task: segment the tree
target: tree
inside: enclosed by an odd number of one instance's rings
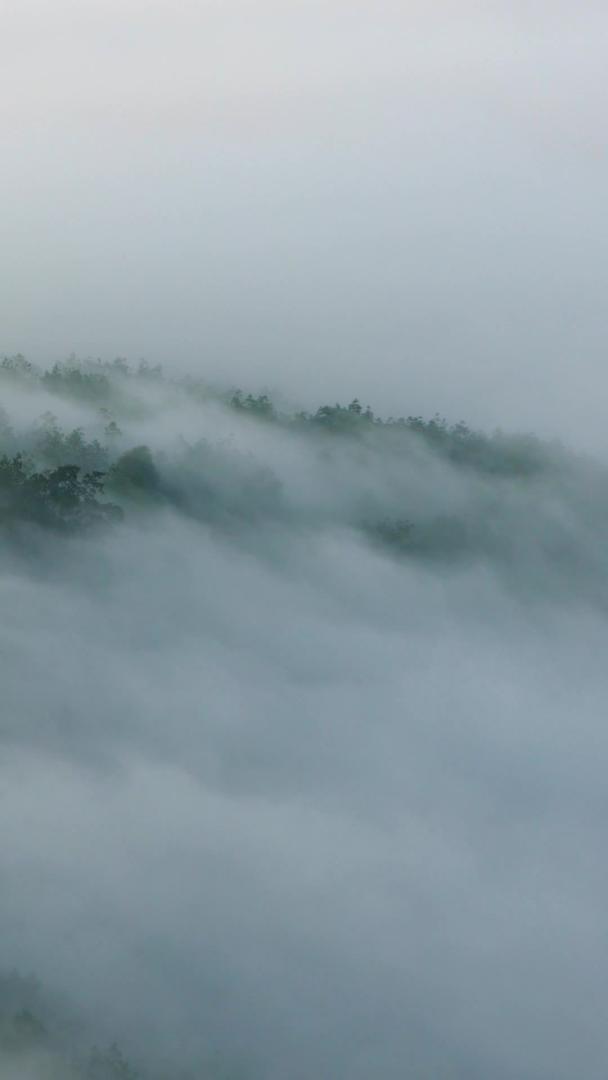
[[[160,474],[154,462],[149,448],[142,444],[122,454],[108,473],[108,483],[115,492],[128,496],[135,497],[147,496],[157,498],[160,494]]]
[[[116,505],[99,501],[104,489],[103,474],[96,471],[82,475],[78,465],[62,465],[54,469],[38,472],[30,472],[28,462],[20,454],[11,459],[5,457],[0,460],[0,523],[7,524],[30,522],[40,526],[64,531],[81,528],[118,520],[123,513]]]

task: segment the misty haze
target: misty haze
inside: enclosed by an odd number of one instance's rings
[[[608,816],[608,503],[606,242],[608,9],[598,3],[414,0],[5,0],[0,13],[0,220],[3,262],[0,297],[0,1080],[605,1080],[608,1055],[608,868],[605,857]]]

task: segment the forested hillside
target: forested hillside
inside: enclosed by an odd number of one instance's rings
[[[514,560],[556,577],[575,575],[579,585],[596,572],[601,539],[608,529],[608,470],[534,434],[484,433],[438,416],[379,417],[355,398],[348,404],[323,404],[311,412],[276,406],[267,393],[251,394],[234,388],[223,392],[196,378],[165,378],[161,370],[142,363],[134,370],[125,361],[80,363],[73,359],[43,372],[18,355],[0,363],[0,524],[5,541],[21,541],[28,525],[54,533],[86,532],[169,511],[246,541],[256,528],[286,539],[290,531],[348,528],[395,556],[443,566],[474,559],[489,560],[506,573]]]

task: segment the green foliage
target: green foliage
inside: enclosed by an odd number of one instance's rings
[[[204,437],[169,455],[154,455],[148,445],[128,446],[129,419],[153,417],[161,396],[142,389],[142,383],[164,386],[172,408],[182,400],[194,408],[213,399],[236,415],[308,441],[315,454],[331,464],[342,460],[350,478],[361,468],[362,485],[355,495],[335,490],[335,504],[345,510],[334,513],[327,493],[319,497],[318,523],[324,515],[360,529],[376,543],[401,556],[431,559],[459,559],[474,554],[503,557],[509,545],[514,552],[518,540],[508,513],[502,509],[516,489],[523,492],[541,478],[570,487],[568,498],[574,499],[574,457],[530,435],[484,434],[461,421],[451,424],[438,414],[428,419],[415,415],[381,418],[355,396],[348,404],[323,404],[313,411],[289,415],[278,411],[267,393],[215,392],[200,378],[167,379],[159,365],[152,366],[143,361],[134,369],[121,357],[110,362],[69,360],[41,373],[20,354],[0,361],[0,379],[19,383],[81,402],[90,413],[93,432],[83,426],[63,431],[53,411],[47,411],[35,427],[16,434],[7,411],[0,408],[0,517],[4,532],[23,521],[66,532],[120,520],[119,504],[127,514],[166,506],[197,520],[239,529],[254,523],[292,520],[310,526],[302,505],[316,501],[313,492],[300,501],[298,492],[284,488],[272,471],[225,439],[214,444]],[[440,506],[433,498],[414,515],[394,477],[400,468],[424,468],[442,466],[443,483],[468,484],[467,477],[474,479],[477,504],[470,514],[464,507]],[[543,537],[544,550],[565,565],[564,550],[570,559],[573,544],[555,526],[552,536]],[[605,527],[600,506],[589,499],[579,509],[599,530]],[[603,492],[607,482],[586,470],[587,481]],[[387,493],[380,493],[383,462],[387,462]]]
[[[348,406],[343,406],[337,403],[333,406],[327,405],[320,406],[314,414],[304,413],[298,414],[299,423],[321,429],[331,433],[351,435],[364,434],[374,422],[374,415],[368,405],[364,410],[357,398],[354,398]]]
[[[34,436],[33,453],[38,461],[51,466],[76,465],[85,472],[105,472],[108,466],[109,457],[107,448],[101,445],[97,439],[87,442],[82,428],[77,428],[68,433],[63,433],[59,427],[55,416],[48,412],[43,415]]]
[[[145,360],[141,360],[138,365],[137,372],[137,377],[141,379],[146,379],[156,381],[162,381],[163,376],[161,364],[151,365]],[[121,363],[120,359],[119,361],[115,361],[115,363]]]
[[[0,406],[0,451],[4,453],[11,452],[15,444],[15,434],[10,422],[8,415],[5,409]]]
[[[258,419],[269,420],[277,419],[274,407],[268,395],[264,394],[253,396],[250,392],[246,397],[241,390],[236,390],[229,401],[232,408],[253,416]]]
[[[150,449],[144,445],[140,445],[122,454],[109,471],[107,480],[109,488],[116,494],[141,501],[142,499],[155,500],[161,496],[161,484],[159,472],[154,462]]]
[[[490,436],[471,429],[462,421],[452,424],[437,414],[428,420],[415,416],[381,419],[355,397],[349,404],[322,404],[313,412],[300,412],[290,417],[279,413],[267,393],[251,394],[238,389],[225,398],[217,392],[216,399],[226,401],[232,409],[254,419],[287,426],[296,425],[300,430],[363,439],[373,438],[394,451],[397,445],[407,454],[409,436],[454,464],[495,476],[528,477],[551,468],[555,447],[549,448],[532,435],[506,435],[499,431]],[[74,357],[41,373],[21,354],[0,361],[0,377],[36,384],[54,394],[96,406],[107,418],[104,435],[108,445],[116,445],[121,433],[116,419],[110,415],[108,407],[114,397],[135,416],[143,408],[136,398],[136,385],[143,381],[171,385],[195,402],[208,401],[215,395],[202,380],[185,377],[174,380],[167,380],[160,365],[151,365],[143,359],[134,371],[122,357],[111,361],[79,361]],[[73,442],[73,446],[57,446],[57,433],[47,433],[45,464],[77,464],[84,469],[107,469],[107,448],[90,442],[86,450],[79,443],[78,430],[62,437]],[[2,423],[0,417],[0,448],[4,447]],[[130,398],[125,388],[128,382],[134,388]]]
[[[13,356],[5,356],[0,362],[0,377],[7,378],[15,382],[28,382],[39,378],[39,373],[32,363],[25,358],[22,354],[17,354]]]
[[[108,400],[110,396],[110,383],[107,375],[97,370],[88,370],[84,369],[74,361],[62,364],[55,364],[51,370],[44,373],[41,380],[43,388],[49,392],[61,396],[76,399],[83,402],[92,403]]]
[[[61,465],[54,469],[38,472],[31,471],[28,461],[19,454],[12,458],[0,458],[0,526],[12,526],[21,522],[27,522],[58,531],[71,531],[118,520],[122,514],[119,508],[110,503],[100,502],[99,498],[103,492],[103,475],[96,472],[80,475],[80,467],[73,465]]]
[[[258,464],[252,456],[237,451],[227,440],[214,445],[205,440],[200,440],[192,446],[185,445],[175,465],[165,467],[163,489],[167,499],[182,512],[201,520],[227,524],[232,521],[252,522],[275,517],[282,513],[282,487],[271,470]]]

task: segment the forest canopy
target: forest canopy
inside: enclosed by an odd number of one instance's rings
[[[549,561],[568,561],[569,532],[537,495],[541,491],[571,504],[584,526],[598,527],[596,494],[607,487],[605,470],[558,445],[528,433],[482,432],[438,415],[381,417],[355,397],[345,403],[322,404],[310,411],[276,405],[268,392],[251,393],[235,388],[220,390],[197,377],[166,377],[161,369],[142,362],[133,369],[122,357],[112,362],[67,360],[43,371],[19,354],[0,362],[0,530],[8,542],[27,528],[69,534],[120,526],[120,522],[167,510],[210,526],[246,532],[254,525],[321,528],[331,524],[357,530],[364,539],[398,556],[436,560],[488,557],[504,561],[519,554],[528,542],[513,519],[523,511],[537,517],[544,551]],[[284,456],[306,463],[306,470],[284,469]],[[581,483],[588,496],[580,499]]]

